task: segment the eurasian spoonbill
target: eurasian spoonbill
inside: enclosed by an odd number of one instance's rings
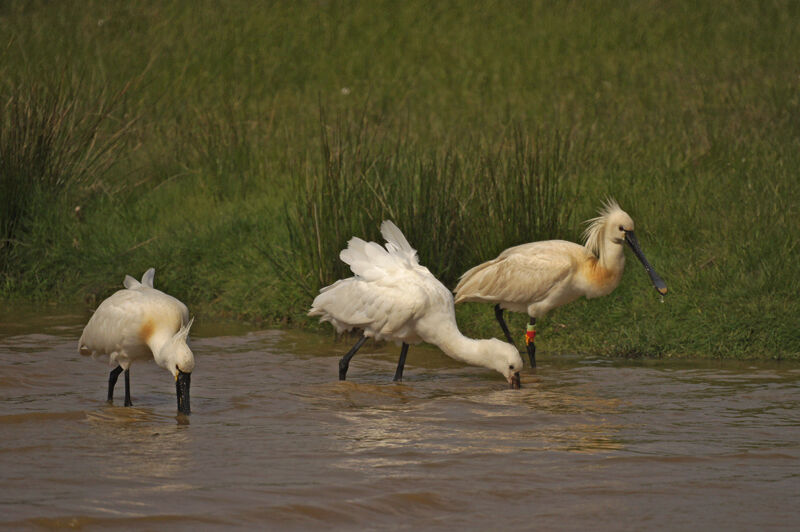
[[[503,309],[518,312],[527,312],[530,318],[525,340],[531,366],[535,368],[535,320],[551,310],[571,302],[581,296],[592,298],[607,295],[616,288],[621,279],[625,262],[623,244],[627,243],[644,266],[658,292],[663,295],[667,293],[667,286],[645,258],[634,232],[634,220],[612,199],[608,199],[597,217],[587,221],[588,226],[584,233],[585,245],[561,240],[542,241],[524,244],[506,249],[496,258],[476,266],[464,273],[455,289],[455,302],[484,302],[495,303],[495,316],[510,344],[514,344],[503,317]]]
[[[425,342],[438,346],[445,354],[459,361],[496,370],[506,378],[512,388],[520,388],[519,372],[523,364],[518,351],[512,346],[497,339],[473,340],[462,335],[457,326],[452,293],[425,268],[419,264],[416,250],[411,247],[398,227],[391,220],[381,223],[381,231],[386,243],[385,248],[378,244],[353,237],[340,255],[341,260],[349,265],[354,275],[323,288],[313,302],[309,315],[331,323],[339,333],[358,328],[363,329],[363,335],[353,347],[339,362],[339,379],[345,380],[350,361],[368,337],[403,343],[394,380],[401,381],[409,344]]]
[[[125,406],[132,406],[130,395],[129,370],[132,361],[153,359],[160,366],[172,373],[175,379],[178,411],[184,414],[190,414],[190,388],[191,374],[195,364],[193,354],[187,344],[187,338],[193,319],[189,320],[188,308],[181,301],[158,290],[153,287],[154,268],[145,271],[141,283],[130,276],[125,277],[124,284],[125,288],[114,293],[100,304],[88,322],[79,341],[79,353],[96,357],[108,357],[109,362],[118,366],[110,372],[108,390],[108,401],[112,402],[114,389],[119,373],[124,370],[125,384]]]

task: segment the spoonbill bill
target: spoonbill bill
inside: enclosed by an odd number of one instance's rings
[[[377,340],[387,340],[403,344],[393,381],[401,381],[409,345],[425,342],[438,346],[445,354],[458,361],[495,370],[506,378],[511,388],[519,389],[520,385],[519,372],[523,364],[517,348],[497,339],[475,340],[463,336],[457,327],[452,293],[426,268],[419,264],[416,250],[412,248],[398,227],[391,220],[381,223],[381,231],[386,243],[385,248],[378,244],[353,237],[340,255],[341,260],[349,265],[355,276],[340,280],[322,289],[313,302],[309,315],[331,323],[339,333],[359,328],[363,330],[363,335],[339,363],[339,380],[345,380],[350,361],[369,336]]]
[[[187,339],[192,322],[187,307],[179,300],[154,288],[153,283],[155,271],[152,267],[145,272],[140,282],[127,275],[124,281],[125,288],[116,292],[102,302],[91,317],[85,328],[79,341],[79,353],[97,358],[108,356],[109,363],[118,365],[110,372],[108,388],[108,402],[112,402],[114,388],[119,375],[124,369],[125,387],[125,406],[132,406],[130,394],[129,369],[133,361],[151,359],[175,376],[178,411],[183,414],[190,414],[190,390],[191,374],[195,364],[193,354],[187,344]]]
[[[587,221],[588,226],[584,233],[585,245],[561,240],[542,241],[524,244],[506,249],[496,258],[476,266],[464,273],[455,289],[455,303],[468,302],[482,302],[495,303],[495,315],[509,343],[514,344],[503,317],[503,311],[526,312],[530,317],[525,340],[531,366],[535,368],[535,321],[549,311],[573,301],[579,297],[593,298],[607,295],[616,288],[622,277],[625,261],[623,244],[627,243],[643,265],[657,291],[665,296],[668,287],[648,262],[640,247],[634,232],[634,222],[615,200],[608,198],[596,218]]]

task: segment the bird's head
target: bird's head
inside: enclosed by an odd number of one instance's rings
[[[187,343],[189,331],[193,322],[193,317],[188,323],[180,328],[172,337],[162,349],[161,358],[165,360],[165,367],[177,378],[180,372],[189,373],[193,371],[195,363],[193,354]]]
[[[586,248],[599,257],[603,256],[608,249],[608,243],[622,245],[626,242],[643,265],[657,291],[662,295],[667,294],[667,287],[665,283],[650,265],[640,247],[634,231],[634,223],[631,217],[623,211],[615,200],[608,198],[604,204],[597,217],[587,221],[588,226],[584,233],[585,243]],[[621,248],[619,248],[620,259],[624,261]]]
[[[606,238],[616,244],[623,245],[626,241],[626,234],[634,232],[634,221],[626,212],[619,209],[610,214],[606,221],[605,228]]]
[[[495,338],[486,340],[486,348],[490,351],[493,364],[493,368],[502,374],[507,380],[512,389],[519,389],[521,384],[519,372],[523,369],[523,361],[518,351],[513,345]]]
[[[181,327],[162,349],[160,358],[164,361],[166,369],[172,373],[176,381],[176,388],[178,407],[179,412],[185,414],[190,414],[190,407],[189,394],[191,378],[191,373],[194,369],[195,363],[193,354],[187,343],[188,333],[193,322],[193,318],[185,325]]]

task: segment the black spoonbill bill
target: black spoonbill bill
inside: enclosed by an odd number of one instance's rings
[[[517,348],[497,339],[475,340],[463,336],[457,326],[452,293],[425,268],[419,264],[416,250],[412,248],[398,227],[392,221],[384,221],[381,226],[382,235],[387,242],[385,248],[378,244],[353,237],[340,255],[341,260],[349,265],[354,275],[323,288],[313,302],[309,315],[331,323],[339,333],[355,329],[363,329],[363,335],[353,347],[339,362],[339,379],[345,380],[350,361],[368,337],[403,343],[394,380],[401,381],[409,344],[425,342],[435,345],[451,358],[469,364],[496,370],[506,378],[512,388],[520,388],[519,372],[523,364]]]
[[[189,311],[181,301],[154,288],[153,283],[155,271],[151,268],[143,275],[141,283],[128,275],[124,281],[125,288],[116,292],[102,302],[93,314],[85,328],[79,341],[79,353],[96,357],[108,357],[109,363],[118,365],[110,372],[108,390],[108,401],[112,403],[114,387],[120,372],[124,370],[125,384],[125,406],[132,406],[130,395],[129,370],[131,363],[138,360],[153,360],[175,377],[178,412],[185,414],[190,414],[190,390],[191,374],[195,364],[193,354],[187,344],[187,337],[193,320],[189,320]]]
[[[623,244],[627,243],[642,263],[657,291],[663,295],[667,293],[666,284],[648,263],[635,236],[633,219],[612,199],[608,199],[597,217],[587,221],[588,226],[584,233],[585,245],[561,240],[542,241],[524,244],[506,249],[496,258],[476,266],[464,273],[455,289],[455,302],[486,302],[495,304],[495,315],[510,344],[514,343],[503,317],[503,309],[518,312],[526,312],[530,318],[525,340],[531,366],[535,368],[535,320],[551,310],[571,302],[581,296],[592,298],[607,295],[616,288],[622,277],[625,261]]]

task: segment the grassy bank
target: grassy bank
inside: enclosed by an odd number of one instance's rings
[[[376,239],[381,218],[393,217],[420,252],[421,260],[451,288],[461,272],[510,245],[543,238],[578,239],[585,219],[592,217],[604,197],[611,195],[635,218],[642,248],[671,289],[663,304],[632,255],[620,287],[608,297],[575,303],[553,313],[539,325],[540,349],[620,356],[680,356],[800,359],[798,281],[800,193],[800,68],[798,64],[800,6],[793,2],[530,2],[324,2],[254,6],[249,2],[136,2],[9,2],[0,5],[0,185],[3,195],[0,295],[6,306],[18,300],[71,302],[90,308],[119,286],[123,277],[156,266],[158,286],[185,300],[201,320],[230,317],[275,324],[317,327],[303,316],[318,288],[347,273],[336,255],[352,234]],[[472,335],[500,335],[489,306],[467,305],[458,310],[463,330]],[[525,317],[514,316],[510,325],[521,331]]]

